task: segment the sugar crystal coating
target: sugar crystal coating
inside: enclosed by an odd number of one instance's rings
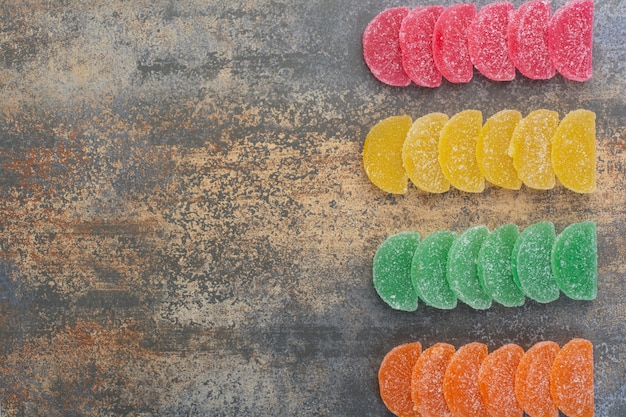
[[[590,221],[570,224],[557,236],[552,251],[552,268],[557,285],[566,296],[576,300],[594,300],[597,295],[597,236],[595,223]]]
[[[516,67],[524,76],[533,79],[549,79],[555,75],[555,69],[547,46],[547,35],[550,18],[550,2],[546,0],[531,0],[523,4],[509,16],[509,22],[507,32],[507,42],[510,56]]]
[[[522,118],[521,112],[513,110],[502,110],[489,118],[480,130],[476,146],[476,158],[480,169],[487,180],[495,185],[508,189],[517,190],[521,188],[522,182],[519,177],[513,163],[513,159],[509,156],[508,151],[513,132]]]
[[[425,87],[437,87],[441,84],[442,76],[434,62],[432,45],[434,28],[437,20],[445,8],[442,6],[422,6],[414,9],[403,19],[399,34],[400,44],[402,55],[402,61],[404,69],[407,74],[415,84]]]
[[[583,339],[573,339],[562,347],[555,359],[550,371],[550,391],[556,405],[567,417],[592,417],[594,413],[594,386],[593,363],[593,347],[590,341]]]
[[[559,350],[559,346],[555,343],[551,341],[544,341],[535,344],[523,355],[518,365],[515,375],[515,393],[519,404],[526,414],[532,417],[558,417],[559,413],[550,393],[550,370]]]
[[[520,306],[524,304],[525,300],[524,292],[516,285],[513,275],[513,268],[511,260],[512,252],[519,233],[517,225],[511,224],[506,224],[497,228],[490,234],[485,239],[479,252],[478,257],[477,266],[479,281],[488,294],[497,302],[505,306],[510,307]]]
[[[417,187],[424,191],[434,193],[441,193],[449,190],[450,184],[444,175],[438,161],[438,146],[440,134],[443,127],[448,120],[448,116],[442,113],[431,113],[416,119],[408,132],[402,148],[402,158],[404,167],[408,176]]]
[[[411,397],[413,401],[415,410],[419,413],[421,417],[455,417],[450,410],[445,400],[443,392],[443,385],[445,372],[450,361],[455,352],[455,348],[452,345],[444,343],[437,343],[424,351],[418,359],[413,369],[411,381]]]
[[[484,177],[480,170],[476,157],[476,146],[480,130],[482,126],[482,113],[477,110],[465,110],[451,117],[441,130],[438,148],[439,152],[438,157],[443,174],[453,186],[462,191],[479,193],[485,189]]]
[[[444,376],[443,390],[444,396],[449,407],[456,417],[489,417],[489,413],[485,407],[478,385],[478,376],[481,364],[487,356],[488,352],[487,346],[481,343],[474,342],[465,345],[458,350],[452,357],[449,363]]]
[[[548,29],[548,46],[551,58],[556,69],[566,78],[576,81],[588,81],[592,76],[593,17],[594,9],[594,0],[571,0],[559,8],[550,21]]]
[[[402,148],[408,131],[413,123],[409,116],[392,116],[378,122],[369,132],[364,142],[363,155],[363,164],[365,172],[372,183],[384,191],[397,194],[403,194],[407,191],[408,179],[402,161]]]
[[[475,16],[468,29],[468,49],[473,65],[486,77],[495,81],[509,81],[515,79],[515,66],[509,55],[506,37],[509,15],[515,8],[511,2],[496,2],[485,5]]]
[[[418,303],[418,295],[413,285],[411,277],[411,264],[415,250],[419,244],[420,235],[415,232],[400,232],[389,237],[380,245],[375,254],[373,261],[373,280],[374,286],[381,299],[394,309],[406,311],[416,311]]]
[[[447,279],[451,289],[461,301],[475,309],[487,309],[491,306],[492,300],[491,296],[487,293],[480,283],[478,276],[477,265],[478,254],[483,242],[489,233],[487,227],[483,226],[476,226],[465,230],[453,243],[449,252],[447,266]]]
[[[529,226],[521,232],[514,246],[511,259],[515,280],[526,296],[540,303],[546,303],[556,300],[559,296],[559,290],[552,272],[551,252],[555,241],[555,231],[554,224],[550,222],[540,222]]]
[[[384,10],[372,19],[364,31],[362,39],[364,59],[371,72],[379,81],[392,86],[408,86],[411,81],[409,77],[404,70],[402,63],[402,56],[399,38],[399,33],[402,21],[410,11],[406,6]]]
[[[456,307],[457,303],[457,298],[454,292],[451,290],[446,277],[447,269],[447,261],[450,248],[455,240],[455,234],[449,231],[438,231],[427,236],[416,248],[412,262],[411,273],[413,283],[421,299],[428,305],[436,308],[445,309],[452,309]]]
[[[413,410],[413,403],[411,397],[411,381],[412,371],[421,353],[421,345],[418,341],[397,346],[387,353],[381,363],[378,374],[379,390],[382,399],[387,408],[394,414],[399,417],[420,417],[418,413]]]
[[[521,347],[515,344],[507,344],[490,353],[481,364],[478,380],[481,394],[486,407],[492,417],[523,417],[523,412],[515,396],[515,373],[524,351]]]
[[[467,30],[476,13],[476,6],[473,4],[466,3],[452,5],[443,11],[435,24],[433,36],[433,55],[435,64],[443,76],[449,81],[453,83],[466,83],[470,81],[473,75],[473,67],[468,49],[467,40]]]
[[[562,120],[556,130],[552,145],[551,159],[553,168],[557,178],[567,188],[578,193],[592,193],[596,187],[596,140],[595,113],[582,109],[578,109],[567,114]]]

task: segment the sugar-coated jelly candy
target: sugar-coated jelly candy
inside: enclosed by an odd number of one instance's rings
[[[521,347],[515,344],[507,344],[497,349],[488,355],[482,363],[480,369],[478,377],[479,388],[486,408],[491,417],[523,417],[523,412],[516,398],[515,391],[515,373],[524,351]]]
[[[408,186],[408,179],[402,161],[402,148],[408,132],[412,124],[411,117],[406,116],[392,116],[378,122],[369,132],[364,142],[363,155],[363,163],[365,172],[374,185],[387,192],[397,194],[405,194]]]
[[[492,298],[485,290],[480,283],[478,278],[477,265],[478,254],[483,243],[489,232],[486,226],[475,226],[468,229],[459,236],[453,243],[449,251],[447,267],[447,277],[450,288],[460,300],[475,309],[486,309],[490,307],[492,303]]]
[[[362,38],[364,60],[372,73],[379,81],[392,86],[408,86],[411,81],[409,77],[404,70],[402,62],[402,55],[400,46],[399,35],[400,28],[403,20],[410,11],[408,7],[398,7],[385,10],[378,14],[367,26]]]
[[[382,399],[387,408],[394,414],[399,417],[420,417],[418,413],[413,409],[414,406],[411,397],[411,381],[412,371],[421,353],[421,345],[418,341],[397,346],[388,352],[381,363],[378,374],[379,391]]]
[[[541,109],[530,113],[518,123],[512,135],[508,153],[513,159],[513,163],[519,177],[527,187],[537,189],[552,189],[556,181],[551,158],[552,141],[559,123],[559,116],[557,112]]]
[[[552,268],[557,285],[567,297],[577,300],[594,300],[597,295],[597,242],[596,223],[589,221],[569,225],[557,236],[552,249]]]
[[[435,24],[433,36],[433,55],[435,64],[443,76],[449,81],[453,83],[466,83],[470,81],[473,75],[473,67],[469,53],[467,43],[467,30],[476,13],[476,8],[475,4],[465,3],[451,5],[440,15]]]
[[[515,79],[515,65],[510,58],[506,39],[509,15],[515,9],[511,2],[495,2],[486,5],[476,14],[468,29],[468,51],[473,64],[485,77],[495,81],[509,81]]]
[[[484,190],[484,177],[478,165],[476,158],[476,145],[482,125],[482,113],[477,110],[465,110],[451,117],[441,130],[439,141],[439,161],[443,174],[453,186],[462,191],[478,193]]]
[[[555,75],[555,69],[549,51],[547,43],[547,35],[550,18],[550,0],[531,0],[521,5],[518,10],[511,12],[507,32],[507,42],[510,56],[516,67],[524,76],[533,79],[549,79]]]
[[[521,232],[514,246],[511,259],[515,280],[526,296],[540,303],[546,303],[556,300],[559,296],[559,290],[552,272],[551,252],[555,241],[555,231],[554,224],[550,222],[540,222],[529,226]]]
[[[559,346],[555,343],[551,341],[545,341],[534,344],[523,356],[520,361],[515,374],[515,393],[519,404],[526,414],[531,417],[558,417],[559,413],[550,392],[550,370],[559,350]]]
[[[443,386],[443,393],[449,408],[456,417],[489,417],[489,413],[485,407],[478,385],[478,376],[481,364],[487,356],[488,352],[487,346],[481,343],[474,342],[465,345],[458,350],[452,357],[445,372]]]
[[[488,181],[503,188],[517,190],[521,188],[522,183],[513,164],[513,158],[508,154],[508,150],[513,132],[522,118],[521,112],[513,110],[502,110],[489,118],[480,130],[476,146],[476,157],[480,170]]]
[[[593,347],[590,341],[583,339],[573,339],[562,347],[555,359],[550,371],[550,391],[556,405],[567,417],[592,417],[594,413],[594,386],[593,363]]]
[[[399,35],[403,66],[405,71],[412,81],[416,84],[423,87],[437,87],[441,84],[442,76],[434,62],[432,45],[434,28],[437,20],[445,8],[442,6],[422,6],[414,9],[403,19]]]
[[[373,264],[373,280],[374,286],[381,299],[394,309],[406,311],[416,311],[418,303],[418,295],[413,285],[411,277],[411,264],[415,250],[419,244],[420,235],[416,232],[400,232],[389,237],[381,244],[374,255]]]
[[[592,193],[596,187],[596,144],[595,113],[582,109],[578,109],[567,114],[562,120],[556,130],[552,144],[551,159],[553,168],[557,178],[567,188],[578,193]]]
[[[449,231],[438,231],[424,238],[415,251],[411,268],[411,276],[416,289],[420,297],[427,305],[442,309],[452,309],[456,307],[457,303],[457,298],[454,292],[450,288],[446,276],[448,255],[450,248],[455,240],[455,234]]]
[[[566,78],[576,81],[588,81],[592,75],[593,16],[594,8],[594,0],[571,0],[559,8],[552,17],[548,29],[548,44],[550,55],[556,69]]]
[[[414,404],[414,408],[421,417],[455,417],[450,410],[445,400],[443,392],[443,385],[445,372],[450,361],[455,352],[454,346],[444,343],[438,343],[423,351],[415,364],[412,372],[411,385],[411,397]]]
[[[402,158],[404,167],[408,176],[415,185],[420,189],[427,192],[436,193],[442,193],[449,190],[450,184],[444,175],[438,161],[438,148],[440,133],[443,127],[448,120],[448,116],[442,113],[431,113],[417,119],[408,131],[402,150]]]
[[[497,228],[485,238],[478,255],[477,268],[479,280],[486,292],[497,302],[508,307],[520,306],[524,304],[525,300],[524,292],[516,285],[513,275],[513,268],[511,260],[512,252],[519,233],[517,225],[511,224],[506,224]]]

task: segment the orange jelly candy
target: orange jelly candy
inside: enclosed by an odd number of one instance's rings
[[[559,346],[555,343],[551,341],[544,341],[533,345],[522,357],[517,368],[515,376],[515,393],[519,404],[526,414],[531,417],[558,417],[559,413],[550,393],[550,370],[559,351]]]
[[[541,109],[532,112],[518,123],[512,135],[508,153],[513,159],[513,164],[522,182],[530,188],[543,190],[552,189],[556,181],[551,159],[552,141],[559,123],[559,116],[557,112]]]
[[[593,364],[593,347],[590,341],[583,339],[574,339],[564,345],[556,357],[550,371],[550,391],[556,405],[567,417],[592,417],[594,413],[594,387]]]
[[[408,187],[408,178],[402,162],[402,148],[408,131],[412,124],[412,118],[406,116],[392,116],[378,122],[370,131],[365,139],[363,151],[363,164],[365,172],[374,185],[387,192],[397,194],[405,194]]]
[[[521,358],[524,354],[524,350],[519,346],[515,344],[507,344],[494,351],[486,357],[482,364],[479,372],[478,381],[479,387],[483,400],[488,411],[492,417],[523,417],[523,411],[518,403],[515,394],[515,373]]]
[[[397,346],[388,352],[381,363],[378,374],[379,389],[382,400],[388,409],[394,414],[399,417],[420,417],[418,413],[414,410],[414,406],[411,396],[411,380],[413,368],[421,353],[421,345],[418,341]]]
[[[454,346],[444,343],[438,343],[424,351],[418,359],[413,369],[411,381],[411,397],[413,401],[415,410],[423,417],[455,417],[450,410],[445,400],[443,392],[443,384],[445,372],[450,361],[455,352]]]
[[[482,363],[488,354],[487,346],[481,343],[473,342],[462,347],[454,354],[449,363],[444,376],[443,389],[444,396],[450,409],[456,417],[489,417],[489,413],[486,408],[481,395],[478,384],[478,375]]]

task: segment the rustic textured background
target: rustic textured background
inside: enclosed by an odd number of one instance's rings
[[[215,0],[5,0],[0,3],[0,387],[3,415],[14,416],[233,416],[291,415],[378,416],[387,413],[377,393],[376,371],[385,352],[400,343],[419,339],[426,347],[442,340],[459,346],[470,341],[486,342],[491,349],[513,341],[527,348],[541,339],[563,343],[574,337],[586,337],[595,344],[597,416],[626,416],[625,188],[626,184],[626,3],[621,0],[596,1],[594,76],[588,83],[568,82],[559,76],[540,83],[521,78],[509,83],[494,83],[477,74],[469,85],[444,85],[438,89],[390,88],[374,80],[362,62],[360,37],[367,22],[385,7],[438,2],[242,0],[225,5]],[[454,191],[441,195],[425,195],[412,187],[406,196],[394,197],[376,190],[363,174],[360,157],[363,138],[372,125],[386,116],[406,113],[415,118],[434,110],[451,114],[473,107],[487,116],[507,107],[528,112],[541,107],[565,113],[580,106],[597,112],[598,192],[584,197],[558,186],[550,191],[507,191],[493,187],[478,196]],[[412,229],[425,235],[440,229],[459,231],[482,222],[492,228],[510,221],[522,226],[550,219],[560,231],[566,224],[587,219],[597,221],[599,237],[599,294],[594,302],[575,302],[564,297],[545,306],[529,301],[524,307],[477,312],[462,306],[448,313],[421,306],[415,314],[392,311],[377,297],[371,283],[371,260],[376,247],[391,233]],[[554,11],[565,0],[554,0]]]

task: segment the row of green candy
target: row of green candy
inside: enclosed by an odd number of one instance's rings
[[[491,307],[493,300],[507,307],[522,306],[527,297],[543,304],[556,300],[562,291],[569,298],[577,300],[593,300],[597,294],[597,239],[595,222],[586,221],[569,225],[557,237],[553,222],[541,222],[530,225],[521,232],[515,224],[506,224],[490,232],[486,226],[475,226],[456,236],[452,231],[438,231],[421,240],[418,232],[402,232],[391,236],[382,243],[376,252],[373,262],[373,282],[378,295],[392,308],[405,311],[416,311],[419,299],[429,306],[442,309],[454,309],[457,304],[457,299],[475,309],[486,309]]]

